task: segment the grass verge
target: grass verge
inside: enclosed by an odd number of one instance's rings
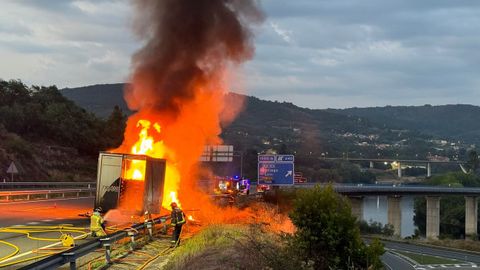
[[[205,229],[193,237],[187,240],[175,250],[164,269],[193,269],[197,263],[208,265],[210,261],[215,260],[217,265],[222,265],[222,263],[230,263],[230,258],[235,254],[231,254],[231,249],[235,244],[237,239],[241,237],[246,231],[246,227],[235,225],[213,225]]]
[[[396,251],[396,252],[409,258],[415,261],[419,264],[425,265],[434,264],[456,264],[461,263],[463,262],[457,260],[438,257],[422,254],[413,253],[401,251]]]

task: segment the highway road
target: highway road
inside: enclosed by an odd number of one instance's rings
[[[382,241],[385,245],[387,252],[382,256],[382,260],[389,269],[393,270],[414,269],[418,270],[433,269],[476,269],[480,268],[480,255],[474,253],[450,250],[439,248],[429,247],[405,243]],[[423,265],[416,264],[399,257],[391,252],[404,251],[438,257],[459,260],[459,263],[453,264]]]
[[[21,228],[24,226],[46,226],[64,224],[71,224],[76,227],[84,228],[88,228],[89,219],[78,215],[92,210],[94,201],[93,198],[72,198],[70,199],[63,199],[43,201],[35,201],[29,202],[25,201],[19,202],[0,203],[0,239],[16,246],[20,249],[16,255],[8,260],[1,261],[0,266],[6,263],[33,257],[39,255],[38,249],[47,247],[58,250],[60,246],[57,241],[34,240],[27,238],[25,234],[15,233],[4,229],[9,227],[15,229]],[[42,232],[40,233],[32,233],[32,237],[47,238],[60,238],[61,232]],[[0,243],[0,258],[12,253],[14,248],[4,243]],[[19,266],[15,265],[1,269],[14,269]],[[74,232],[72,236],[78,236],[82,233]],[[81,243],[80,239],[77,243]]]
[[[414,270],[415,268],[413,265],[406,260],[388,251],[382,255],[381,259],[385,266],[387,270]]]

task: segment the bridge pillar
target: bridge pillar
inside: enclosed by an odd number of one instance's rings
[[[401,197],[397,196],[389,196],[387,200],[388,214],[388,224],[389,224],[393,225],[394,231],[394,235],[397,236],[401,236]]]
[[[477,229],[478,207],[478,197],[470,196],[465,196],[465,234],[466,236],[470,236],[477,235]]]
[[[398,169],[397,174],[398,172],[398,178],[401,178],[402,176],[402,171],[401,164],[402,163],[398,162]]]
[[[350,201],[351,205],[352,213],[353,217],[354,215],[357,219],[357,221],[363,220],[363,197],[348,197]]]
[[[436,196],[427,196],[426,199],[426,237],[429,239],[438,239],[440,226],[440,197]]]
[[[369,167],[372,168],[374,168],[374,162],[372,161],[369,162]]]
[[[431,163],[427,163],[427,176],[428,178],[431,177]]]

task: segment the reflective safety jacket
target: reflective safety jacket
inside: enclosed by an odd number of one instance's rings
[[[90,230],[92,231],[103,230],[102,226],[103,222],[104,222],[102,217],[101,217],[99,212],[94,212],[91,217],[90,219],[91,221],[90,226]]]
[[[180,208],[176,207],[178,208],[174,208],[171,213],[171,225],[183,225],[186,221],[185,216],[183,212]]]

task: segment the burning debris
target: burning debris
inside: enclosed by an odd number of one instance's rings
[[[181,203],[187,207],[195,207],[208,204],[208,199],[197,190],[198,161],[206,144],[220,144],[221,125],[232,118],[232,109],[224,103],[224,97],[228,90],[227,75],[237,66],[253,56],[254,49],[252,39],[253,35],[250,26],[263,22],[263,14],[254,0],[140,0],[132,2],[136,11],[134,19],[135,34],[145,44],[132,58],[131,84],[125,89],[125,99],[130,109],[137,111],[128,121],[124,141],[120,147],[110,152],[143,155],[154,158],[166,160],[166,167],[162,206],[167,209],[171,202]],[[134,160],[127,165],[126,174],[127,179],[144,181],[145,162]]]

